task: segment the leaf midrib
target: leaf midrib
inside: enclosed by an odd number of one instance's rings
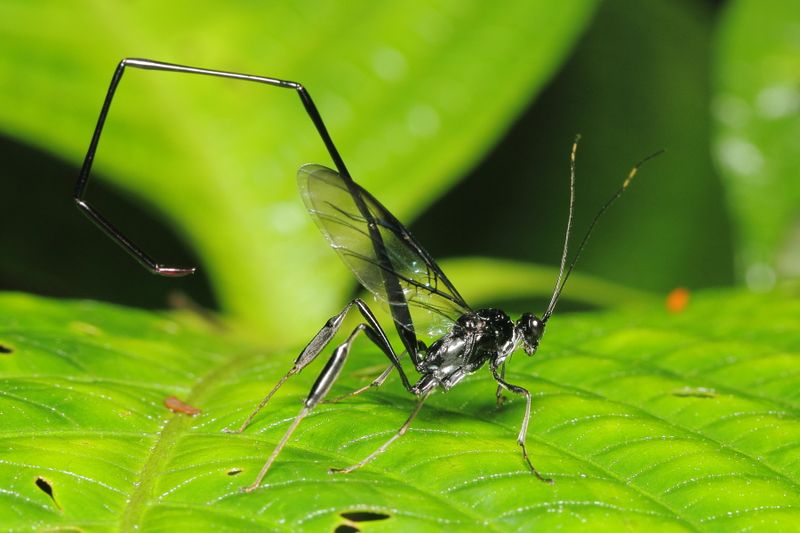
[[[162,429],[156,434],[154,446],[150,450],[148,455],[133,484],[133,490],[123,510],[119,524],[121,530],[126,531],[134,530],[140,527],[143,517],[150,505],[155,486],[159,480],[164,467],[172,457],[174,449],[182,436],[186,434],[192,423],[192,417],[180,414],[173,414],[167,420]],[[220,364],[213,367],[200,378],[189,390],[186,401],[190,404],[199,404],[205,394],[215,383],[231,373],[251,358],[253,354],[244,352],[225,360]]]

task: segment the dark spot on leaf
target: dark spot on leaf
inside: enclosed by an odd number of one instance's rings
[[[13,353],[14,350],[12,348],[5,345],[0,344],[0,354],[8,354]]]
[[[354,526],[346,524],[344,524],[337,526],[333,533],[357,533],[361,531],[361,530]]]
[[[242,472],[242,469],[238,468],[231,468],[227,473],[228,476],[233,476],[237,475]]]
[[[192,416],[201,413],[201,410],[197,408],[185,403],[181,400],[173,396],[164,399],[164,405],[173,412],[186,414]]]
[[[54,505],[61,511],[61,508],[54,496],[52,484],[47,480],[40,476],[35,480],[35,485],[42,491],[50,497]]]
[[[388,514],[365,511],[354,511],[352,512],[347,512],[339,513],[342,517],[353,522],[362,522],[377,521],[384,520],[390,518]]]

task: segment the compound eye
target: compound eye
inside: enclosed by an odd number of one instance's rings
[[[530,346],[534,346],[537,344],[543,333],[544,323],[531,313],[525,313],[520,319],[518,323],[519,330],[523,335],[527,344]]]
[[[535,339],[539,339],[542,335],[544,326],[542,322],[538,318],[533,315],[530,315],[529,326],[529,335]]]

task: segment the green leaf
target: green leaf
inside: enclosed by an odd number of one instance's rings
[[[715,131],[715,154],[725,180],[727,200],[734,218],[738,238],[737,265],[740,275],[753,289],[768,290],[778,278],[800,277],[800,182],[797,178],[797,170],[800,166],[800,6],[795,0],[735,0],[728,3],[719,24],[716,51],[716,80],[714,103]]]
[[[709,99],[713,18],[709,3],[690,0],[652,0],[633,4],[627,0],[606,0],[601,6],[564,67],[479,169],[426,213],[412,230],[436,257],[472,254],[513,258],[540,264],[556,264],[562,248],[568,196],[569,145],[577,132],[583,134],[577,155],[575,237],[578,241],[603,201],[614,192],[636,161],[662,147],[668,152],[644,166],[624,197],[604,216],[581,259],[578,271],[641,289],[666,292],[678,285],[690,287],[717,287],[733,283],[733,253],[722,188],[711,159]],[[487,211],[496,204],[503,209]]]
[[[442,261],[441,265],[448,278],[455,284],[472,307],[496,304],[504,300],[540,298],[550,299],[558,274],[558,269],[509,260],[477,257],[470,258],[453,258]],[[564,299],[605,308],[634,307],[652,303],[652,297],[640,291],[573,272],[561,297]]]
[[[16,0],[0,3],[0,36],[8,52],[0,58],[0,129],[78,163],[85,152],[111,73],[118,60],[129,55],[298,80],[308,87],[353,175],[404,221],[420,210],[480,158],[556,69],[592,14],[595,1],[568,2],[554,9],[548,1],[375,3],[371,2],[228,2],[224,8],[203,9],[192,3],[91,4],[79,7],[54,0],[34,3]],[[200,256],[224,308],[264,333],[276,346],[300,341],[305,317],[320,319],[350,290],[351,276],[346,271],[320,267],[333,257],[302,210],[293,179],[299,165],[310,162],[329,163],[325,150],[295,95],[285,91],[223,80],[130,70],[124,77],[106,126],[96,162],[97,172],[159,208],[189,240]]]
[[[338,404],[322,404],[299,428],[257,492],[244,495],[238,488],[249,483],[297,411],[322,362],[288,382],[243,435],[227,435],[219,430],[238,423],[291,363],[291,351],[272,358],[247,342],[184,313],[148,313],[90,302],[61,302],[14,294],[0,295],[0,401],[2,449],[0,456],[0,522],[8,529],[80,528],[90,530],[195,528],[222,530],[328,531],[349,521],[341,513],[368,511],[389,516],[376,522],[354,522],[364,530],[544,530],[776,531],[793,529],[800,520],[800,440],[797,318],[800,304],[795,296],[762,297],[734,293],[696,294],[684,312],[670,315],[659,306],[633,312],[555,315],[536,357],[515,356],[507,378],[534,391],[534,404],[528,444],[535,465],[556,481],[552,486],[537,481],[526,469],[515,441],[525,404],[517,397],[496,408],[493,382],[484,368],[447,394],[434,395],[408,433],[371,464],[349,475],[328,475],[327,468],[359,461],[392,434],[415,403],[393,379],[384,388]],[[332,394],[341,394],[365,383],[386,364],[375,348],[360,340]],[[169,412],[163,398],[173,395],[203,410],[195,417]]]

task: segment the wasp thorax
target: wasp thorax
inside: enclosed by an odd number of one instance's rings
[[[523,342],[523,348],[528,355],[533,355],[538,347],[539,342],[544,332],[544,323],[534,315],[530,313],[526,313],[521,316],[516,325],[517,330],[521,333]]]

